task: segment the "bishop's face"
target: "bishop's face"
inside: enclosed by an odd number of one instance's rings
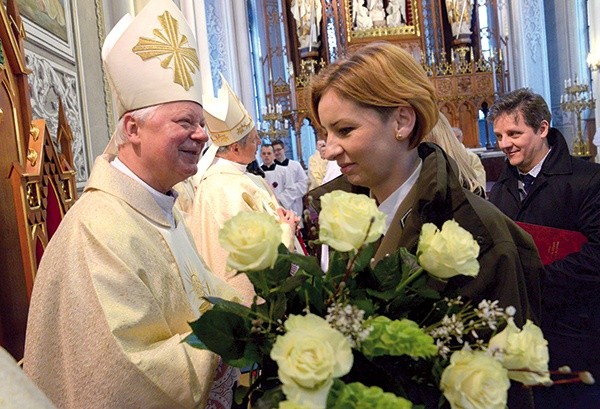
[[[260,138],[256,129],[252,129],[248,135],[248,139],[245,146],[240,148],[240,163],[247,164],[251,163],[256,158],[256,154],[261,142]]]
[[[134,154],[129,155],[127,165],[143,180],[155,189],[164,193],[177,183],[197,173],[197,164],[204,146],[209,138],[204,129],[205,121],[202,105],[189,101],[179,101],[161,105],[153,114],[141,121],[132,120],[128,121],[126,126],[129,130],[131,144]]]

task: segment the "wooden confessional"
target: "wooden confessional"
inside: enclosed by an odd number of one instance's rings
[[[0,8],[0,78],[2,86],[0,92],[0,322],[0,344],[18,359],[22,358],[29,301],[38,265],[44,250],[67,210],[73,205],[77,196],[72,153],[72,133],[68,125],[64,111],[60,102],[57,135],[60,152],[56,148],[43,119],[32,120],[29,88],[23,43],[25,36],[24,27],[14,0],[9,0]]]

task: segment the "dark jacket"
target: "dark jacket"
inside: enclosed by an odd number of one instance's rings
[[[573,303],[573,295],[564,291],[586,291],[592,289],[595,296],[600,288],[600,165],[570,156],[566,142],[558,130],[551,128],[547,138],[552,149],[545,160],[528,196],[521,202],[518,191],[518,170],[507,162],[498,180],[494,185],[490,193],[490,201],[513,220],[578,231],[584,234],[589,241],[578,253],[574,253],[561,260],[556,261],[546,267],[547,277],[544,283],[547,290],[553,292],[553,299],[543,301],[564,305]],[[553,287],[557,287],[561,290],[556,293]]]
[[[480,272],[476,278],[460,276],[450,280],[449,285],[460,288],[460,293],[478,302],[483,299],[498,300],[502,306],[513,306],[518,310],[514,320],[521,326],[527,318],[537,323],[540,311],[540,274],[544,271],[533,241],[517,225],[487,201],[460,186],[454,165],[437,145],[423,142],[418,148],[423,164],[418,180],[409,194],[413,200],[405,200],[398,210],[375,256],[376,261],[400,247],[405,247],[411,252],[415,253],[422,225],[429,222],[434,223],[440,228],[445,221],[453,219],[462,227],[471,233],[480,245]]]
[[[452,219],[472,234],[480,246],[480,254],[478,258],[480,269],[478,276],[474,278],[462,276],[451,278],[445,288],[437,288],[448,294],[455,290],[477,303],[483,299],[496,300],[504,307],[511,305],[516,308],[515,322],[521,326],[527,318],[537,323],[540,312],[540,278],[543,268],[534,243],[517,225],[486,200],[462,187],[458,181],[456,165],[438,145],[423,142],[417,149],[423,162],[419,178],[399,208],[375,255],[376,261],[400,247],[405,247],[415,254],[423,223],[432,222],[440,228],[445,221]],[[509,409],[533,408],[533,403],[530,391],[514,384],[509,393]],[[436,394],[422,390],[411,390],[408,395],[415,402],[423,403],[427,408],[437,408]],[[394,370],[386,372],[399,374]]]
[[[598,379],[600,375],[600,259],[600,165],[570,156],[567,144],[558,130],[551,128],[547,137],[551,150],[547,156],[528,196],[521,202],[518,191],[518,170],[507,162],[500,177],[490,192],[490,200],[507,215],[514,220],[582,232],[588,240],[581,250],[546,266],[546,273],[542,282],[542,328],[549,343],[551,368],[555,369],[563,365],[568,365],[574,370],[588,369]],[[577,391],[576,387],[553,387],[546,393],[556,395],[545,402],[558,408],[575,406],[575,398],[568,392]],[[578,391],[574,395],[580,396],[582,392]],[[600,397],[596,403],[600,405]]]

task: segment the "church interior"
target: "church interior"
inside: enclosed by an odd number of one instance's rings
[[[320,130],[310,122],[304,90],[313,75],[353,47],[384,40],[402,46],[421,64],[437,90],[439,109],[452,125],[463,130],[464,144],[480,156],[487,171],[487,183],[494,183],[505,158],[485,117],[496,96],[526,86],[544,97],[551,109],[553,126],[564,134],[573,155],[598,162],[600,108],[594,101],[600,90],[600,2],[593,0],[562,1],[552,0],[181,0],[176,2],[196,33],[203,93],[216,93],[221,85],[221,74],[231,85],[254,118],[262,141],[284,140],[289,157],[299,161],[307,168],[309,157],[315,153]],[[0,344],[19,361],[23,355],[28,306],[39,260],[63,216],[80,196],[96,157],[104,151],[117,121],[110,90],[103,72],[101,50],[106,35],[125,13],[137,14],[147,0],[116,1],[104,0],[69,0],[55,1],[9,0],[2,5],[0,25],[2,84],[0,103],[0,221]]]

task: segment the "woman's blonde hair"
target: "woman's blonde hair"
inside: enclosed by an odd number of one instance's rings
[[[311,79],[307,87],[307,97],[311,117],[315,123],[321,124],[318,113],[318,105],[324,93],[330,89],[335,90],[339,96],[350,100],[363,107],[378,110],[385,119],[398,107],[412,107],[417,115],[416,123],[412,133],[409,137],[409,148],[415,148],[438,120],[438,112],[435,89],[423,69],[408,52],[390,43],[376,42],[350,50],[350,54],[331,64]]]
[[[458,167],[458,175],[459,181],[464,187],[473,192],[480,194],[485,191],[485,186],[481,185],[477,178],[477,174],[471,166],[467,154],[466,149],[457,138],[448,120],[444,114],[440,113],[438,121],[429,134],[425,136],[424,140],[439,145],[456,163]]]

